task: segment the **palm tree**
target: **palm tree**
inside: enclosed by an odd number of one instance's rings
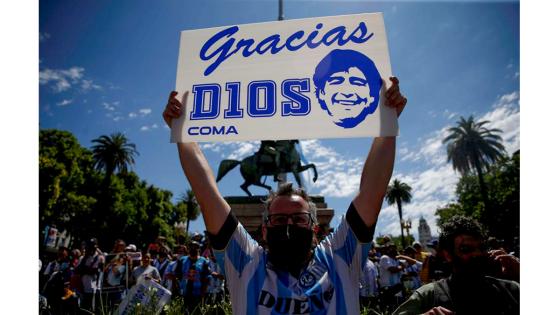
[[[484,126],[490,122],[488,121],[475,122],[472,115],[467,119],[461,117],[456,126],[448,129],[449,135],[442,142],[447,145],[447,150],[448,162],[452,161],[453,169],[458,171],[463,175],[475,170],[477,174],[482,198],[485,208],[489,209],[487,189],[483,177],[483,168],[488,169],[491,163],[493,163],[504,156],[505,149],[501,142],[502,138],[497,133],[503,132],[499,129],[489,129]]]
[[[196,220],[200,214],[200,208],[193,191],[189,189],[186,191],[187,192],[182,194],[180,198],[180,202],[184,203],[186,206],[186,215],[187,221],[186,232],[188,236],[188,234],[190,222]]]
[[[139,154],[136,150],[135,144],[127,142],[128,140],[124,134],[119,132],[112,134],[109,136],[103,135],[91,141],[96,144],[92,146],[94,165],[96,169],[105,171],[105,182],[107,186],[113,173],[117,170],[120,172],[127,172],[129,165],[135,164],[134,156]]]
[[[406,246],[405,241],[403,227],[404,220],[403,222],[402,204],[411,202],[411,187],[407,184],[398,180],[399,179],[394,179],[392,183],[388,186],[385,198],[389,205],[397,204],[398,212],[400,221],[401,233],[401,240],[403,248]]]

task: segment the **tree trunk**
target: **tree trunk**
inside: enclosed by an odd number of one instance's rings
[[[484,206],[486,211],[491,211],[490,205],[489,204],[487,187],[486,187],[483,176],[482,168],[478,159],[475,159],[475,166],[479,183],[481,196],[482,196]]]
[[[190,221],[187,217],[186,233],[186,236],[188,236]]]
[[[397,203],[399,216],[399,222],[401,230],[401,244],[404,250],[405,246],[406,247],[404,235],[403,222],[402,207],[401,200],[399,199],[397,199]]]

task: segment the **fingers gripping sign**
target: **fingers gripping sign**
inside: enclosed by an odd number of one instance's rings
[[[179,93],[176,91],[172,91],[169,96],[168,101],[165,108],[162,116],[169,128],[172,128],[172,123],[173,119],[179,118],[183,113],[184,108],[183,104],[186,103],[189,92],[185,92],[183,99],[183,103],[180,102],[176,97]]]
[[[386,100],[386,105],[392,108],[395,108],[397,112],[397,116],[400,116],[405,107],[407,102],[407,98],[402,95],[400,91],[398,78],[394,77],[390,77],[390,80],[392,83],[391,87],[387,90],[385,94]]]

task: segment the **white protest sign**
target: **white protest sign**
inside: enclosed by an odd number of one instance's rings
[[[382,82],[390,83],[391,69],[383,17],[381,13],[326,17],[229,26],[181,32],[176,88],[180,95],[176,97],[185,104],[184,114],[173,122],[171,142],[203,141],[265,140],[320,138],[395,136],[398,132],[395,110],[383,105],[386,87]]]
[[[172,295],[170,291],[153,280],[149,279],[140,279],[136,285],[129,291],[125,298],[120,304],[118,308],[114,313],[114,315],[122,315],[137,314],[140,307],[144,307],[144,311],[149,311],[155,314],[159,314],[170,300]]]

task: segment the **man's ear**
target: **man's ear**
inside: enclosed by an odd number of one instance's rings
[[[315,223],[312,227],[312,230],[315,235],[317,235],[319,233],[320,229],[321,228],[317,225]]]
[[[266,240],[267,232],[266,225],[264,224],[261,225],[262,239],[265,240]]]
[[[451,262],[452,258],[451,253],[450,254],[447,250],[443,250],[442,252],[446,261],[449,262]]]

